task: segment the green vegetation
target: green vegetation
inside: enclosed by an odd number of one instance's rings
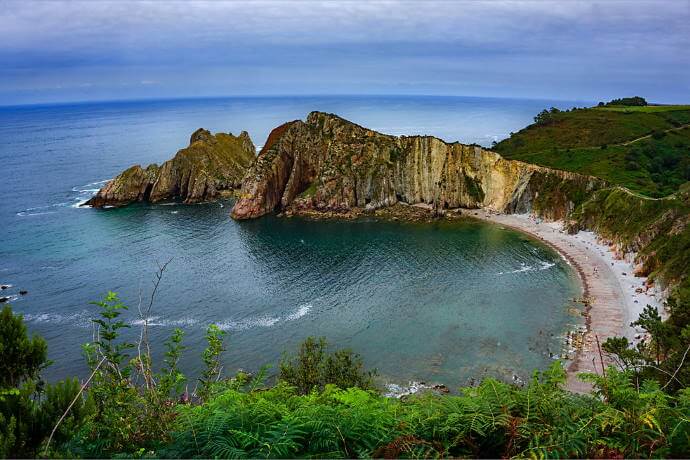
[[[661,108],[623,99],[598,108],[542,111],[531,125],[495,147],[504,155],[563,169],[597,175],[638,192],[669,197],[653,199],[622,187],[598,185],[589,178],[564,184],[555,177],[535,173],[530,183],[535,194],[531,204],[536,214],[547,215],[554,209],[566,209],[570,230],[590,229],[614,243],[621,252],[637,252],[637,271],[670,291],[666,321],[649,305],[633,324],[648,333],[636,346],[621,337],[607,340],[601,347],[616,362],[605,373],[581,376],[594,385],[591,395],[575,395],[564,389],[565,372],[558,362],[522,387],[488,378],[476,387],[461,387],[456,395],[417,394],[399,400],[382,396],[375,386],[375,373],[365,370],[361,357],[349,350],[330,351],[324,338],[307,338],[294,357],[284,356],[274,382],[267,383],[265,366],[255,376],[242,371],[232,375],[224,371],[225,333],[213,324],[206,331],[207,346],[200,357],[204,367],[197,382],[186,377],[177,366],[185,348],[183,330],[175,329],[164,345],[164,360],[158,367],[153,361],[145,319],[138,343],[125,342],[120,333],[131,324],[123,318],[129,310],[112,291],[97,303],[94,340],[83,348],[91,371],[81,385],[75,378],[47,385],[40,376],[48,363],[46,342],[40,337],[29,337],[22,319],[5,306],[0,317],[0,457],[276,458],[433,457],[546,457],[641,458],[690,456],[690,225],[690,127],[690,108]],[[466,185],[471,194],[477,185],[468,180]],[[154,294],[165,267],[158,272]]]
[[[0,313],[0,400],[0,457],[35,457],[42,443],[51,433],[56,422],[75,398],[80,388],[77,379],[66,379],[53,385],[47,384],[40,378],[40,372],[50,363],[47,359],[47,345],[43,338],[35,336],[29,338],[21,316],[15,316],[9,306],[5,306]],[[91,399],[78,399],[52,437],[58,443],[66,442],[72,436],[91,410]]]
[[[647,105],[621,106],[612,102],[607,106],[563,111],[553,108],[543,111],[534,118],[536,122],[494,146],[495,150],[507,158],[519,160],[559,169],[597,176],[613,184],[624,186],[634,191],[653,197],[666,196],[676,191],[681,184],[690,180],[690,106],[651,106]]]
[[[646,106],[601,106],[597,107],[597,110],[611,111],[624,112],[636,112],[651,113],[658,112],[681,111],[685,111],[690,110],[690,105],[648,105]]]
[[[633,97],[629,97],[617,99],[614,99],[605,104],[603,102],[599,102],[598,107],[608,106],[626,106],[643,107],[648,105],[647,101],[644,98],[637,96]]]
[[[649,275],[650,279],[664,286],[670,287],[682,302],[690,302],[690,280],[688,276],[690,259],[690,183],[681,187],[674,196],[662,199],[651,199],[639,196],[621,188],[611,188],[595,191],[590,198],[573,212],[570,217],[579,228],[587,228],[593,230],[603,237],[617,244],[623,252],[637,252],[637,261],[641,266],[640,274]]]
[[[673,302],[670,319],[663,323],[654,310],[648,308],[637,323],[648,331],[652,339],[633,350],[624,339],[611,340],[603,346],[620,361],[620,369],[610,367],[605,375],[585,374],[595,389],[591,395],[576,395],[564,390],[565,373],[559,361],[543,372],[537,372],[524,387],[487,379],[477,386],[460,388],[457,395],[416,394],[401,400],[380,396],[358,356],[347,350],[329,352],[325,339],[307,338],[294,358],[284,357],[276,384],[266,385],[264,368],[255,376],[240,372],[230,378],[222,370],[225,334],[213,325],[207,331],[208,346],[201,356],[205,367],[197,388],[189,393],[177,364],[184,348],[182,331],[176,329],[165,345],[165,361],[158,372],[152,369],[145,321],[139,344],[125,342],[118,333],[127,326],[122,316],[127,310],[115,293],[108,293],[98,305],[97,338],[84,349],[92,369],[85,392],[74,378],[39,391],[40,370],[45,366],[45,341],[36,337],[29,339],[23,321],[6,306],[2,313],[1,350],[19,349],[22,353],[11,363],[13,379],[4,380],[0,405],[0,453],[4,456],[187,458],[519,457],[684,457],[690,455],[690,363],[685,362],[690,336],[690,304]]]
[[[311,198],[315,196],[317,191],[318,185],[318,180],[316,180],[310,184],[304,191],[299,194],[299,198]]]
[[[323,390],[329,384],[335,385],[341,388],[348,388],[355,387],[368,390],[376,389],[373,380],[376,372],[368,372],[363,370],[364,366],[361,357],[349,350],[339,350],[333,353],[327,353],[327,344],[325,338],[314,339],[310,337],[303,342],[297,356],[293,360],[286,356],[280,364],[280,380],[291,386],[300,394],[308,394],[315,390]]]

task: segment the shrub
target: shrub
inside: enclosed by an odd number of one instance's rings
[[[323,390],[328,383],[341,388],[355,387],[366,390],[375,389],[373,379],[375,375],[375,371],[368,372],[363,369],[363,363],[361,357],[349,350],[339,350],[333,353],[328,353],[326,340],[322,337],[317,339],[309,336],[301,345],[297,356],[291,359],[286,356],[280,364],[280,380],[296,388],[299,394],[307,394],[314,389]]]

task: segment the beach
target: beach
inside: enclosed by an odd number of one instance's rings
[[[568,365],[567,387],[572,391],[580,393],[590,391],[591,385],[580,380],[576,375],[582,372],[592,372],[601,374],[603,367],[612,363],[604,354],[600,354],[599,345],[604,343],[609,337],[624,336],[634,343],[643,337],[644,331],[630,326],[647,304],[654,306],[663,314],[663,295],[653,287],[645,288],[646,277],[634,277],[631,257],[617,259],[609,247],[601,242],[594,233],[583,231],[573,235],[562,230],[562,222],[545,222],[528,214],[500,214],[487,210],[465,210],[463,214],[518,230],[536,237],[556,250],[568,261],[579,274],[583,287],[583,298],[588,302],[585,312],[587,329],[584,335],[582,345]]]

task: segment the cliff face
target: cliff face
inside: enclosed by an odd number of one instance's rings
[[[449,143],[430,136],[396,137],[369,130],[331,114],[313,112],[303,121],[288,122],[274,130],[243,181],[240,197],[231,214],[236,219],[254,218],[271,212],[290,208],[330,211],[344,211],[354,208],[374,209],[402,202],[411,204],[426,203],[438,209],[464,207],[485,207],[503,212],[534,212],[550,219],[563,218],[592,191],[605,185],[600,179],[504,159],[500,155],[477,146]]]
[[[187,203],[209,200],[219,196],[222,192],[239,188],[246,172],[255,157],[255,148],[247,133],[243,132],[238,136],[222,133],[213,135],[208,131],[200,129],[192,134],[188,147],[177,152],[174,158],[165,162],[160,166],[153,164],[145,168],[135,165],[126,170],[110,182],[85,204],[96,207],[111,206],[122,206],[133,202],[144,201],[155,202],[173,199],[180,199]]]

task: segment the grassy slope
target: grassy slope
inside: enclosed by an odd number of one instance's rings
[[[664,196],[674,192],[681,184],[690,179],[690,128],[675,129],[690,124],[690,106],[647,106],[643,107],[608,107],[584,109],[557,113],[549,123],[529,126],[496,145],[495,149],[505,157],[565,170],[598,176],[614,184],[622,185],[634,191],[655,197]],[[649,135],[655,131],[666,131],[662,137],[651,136],[626,145],[621,144]]]
[[[643,273],[649,275],[651,279],[660,280],[664,286],[673,286],[676,293],[682,301],[690,301],[690,280],[687,276],[690,270],[690,183],[682,186],[680,190],[671,197],[662,199],[651,199],[638,196],[620,187],[616,187],[600,190],[594,193],[591,198],[575,210],[571,216],[583,228],[594,230],[600,235],[617,243],[623,250],[639,252],[637,261],[643,266]]]

